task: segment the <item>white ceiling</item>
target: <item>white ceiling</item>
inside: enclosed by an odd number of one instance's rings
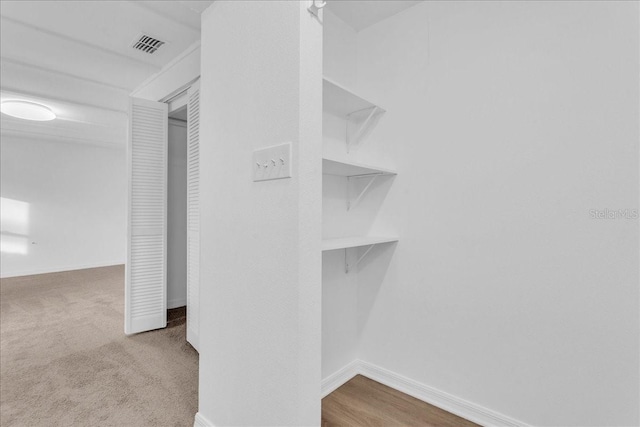
[[[362,0],[328,0],[326,7],[334,14],[357,31],[361,30],[383,20],[400,12],[421,2],[421,0],[413,0],[409,1],[403,0],[372,0],[368,1]]]
[[[123,146],[126,140],[128,101],[129,94],[141,83],[159,70],[200,38],[200,15],[213,1],[4,1],[0,2],[0,100],[21,99],[42,103],[52,108],[60,118],[51,122],[35,123],[2,115],[0,125],[2,133],[30,137],[46,137],[60,140]],[[363,1],[329,0],[327,8],[358,31],[416,4],[419,1]],[[142,32],[167,42],[153,55],[132,49],[131,45]]]
[[[200,39],[200,15],[213,1],[1,1],[0,6],[0,61],[2,77],[0,84],[0,99],[24,99],[42,103],[51,107],[60,119],[45,123],[36,124],[2,115],[2,132],[23,135],[47,135],[58,138],[104,144],[124,144],[126,137],[128,95],[142,82]],[[130,46],[142,32],[166,42],[156,53],[148,54],[134,49]]]

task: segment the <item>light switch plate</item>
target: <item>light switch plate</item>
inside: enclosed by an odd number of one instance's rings
[[[253,182],[287,178],[291,178],[291,142],[279,145],[253,151]]]

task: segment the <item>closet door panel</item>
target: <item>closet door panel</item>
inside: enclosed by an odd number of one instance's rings
[[[166,327],[166,264],[167,242],[166,238],[167,216],[167,149],[168,113],[167,104],[132,98],[130,104],[129,133],[127,152],[128,160],[128,218],[127,259],[125,279],[125,333],[130,334]]]
[[[197,351],[199,346],[199,313],[200,259],[200,217],[199,194],[199,107],[200,87],[199,80],[188,89],[187,119],[188,151],[187,178],[188,182],[187,206],[187,218],[188,224],[187,233],[187,340]]]

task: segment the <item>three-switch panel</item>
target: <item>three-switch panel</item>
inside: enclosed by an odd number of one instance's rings
[[[253,182],[287,178],[291,178],[291,143],[287,143],[253,151]]]

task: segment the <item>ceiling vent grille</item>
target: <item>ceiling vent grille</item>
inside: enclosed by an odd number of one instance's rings
[[[166,43],[155,38],[145,34],[142,34],[137,38],[132,45],[133,48],[147,53],[152,54],[158,50],[161,46]]]

